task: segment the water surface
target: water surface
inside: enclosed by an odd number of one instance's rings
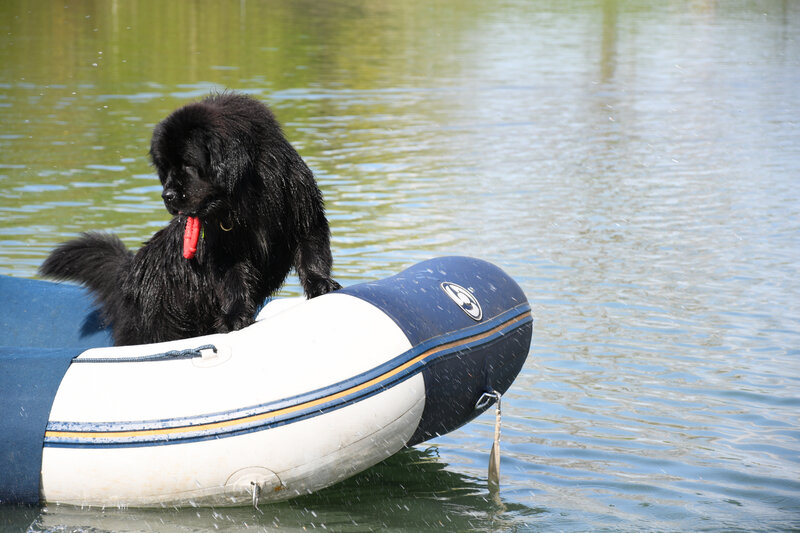
[[[760,531],[800,528],[800,130],[800,6],[792,2],[478,1],[334,2],[76,2],[30,3],[14,0],[0,6],[0,274],[31,277],[52,246],[90,228],[114,231],[135,248],[168,220],[147,155],[151,127],[174,108],[216,89],[243,90],[269,103],[323,187],[331,227],[336,276],[344,285],[383,277],[422,259],[449,254],[473,255],[496,263],[517,279],[533,304],[536,320],[533,344],[526,366],[504,399],[502,480],[499,501],[489,497],[485,478],[494,417],[485,415],[462,429],[398,455],[345,483],[296,501],[255,509],[87,510],[58,507],[0,510],[0,525],[40,531],[340,530],[345,531],[711,530]],[[294,277],[282,293],[301,293]]]

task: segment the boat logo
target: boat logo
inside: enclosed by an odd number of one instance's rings
[[[440,286],[447,296],[454,302],[471,318],[477,321],[482,320],[482,310],[478,301],[470,291],[452,282],[442,282]]]

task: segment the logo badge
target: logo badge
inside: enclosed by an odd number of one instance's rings
[[[448,282],[442,282],[440,286],[447,296],[454,302],[472,319],[478,321],[482,320],[482,310],[478,301],[470,291],[454,283]]]

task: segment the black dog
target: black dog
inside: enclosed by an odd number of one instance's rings
[[[162,198],[173,219],[134,254],[114,235],[90,232],[57,247],[39,269],[43,276],[80,282],[92,291],[105,322],[111,325],[116,345],[158,342],[240,329],[252,323],[259,305],[281,286],[293,265],[307,297],[311,298],[341,288],[330,276],[332,263],[329,228],[324,212],[322,195],[309,168],[282,134],[280,126],[268,108],[254,99],[236,93],[222,93],[178,109],[155,127],[149,153],[163,186]]]

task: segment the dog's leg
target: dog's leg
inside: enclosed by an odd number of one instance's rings
[[[221,291],[217,298],[223,303],[216,321],[216,327],[219,332],[237,331],[253,323],[255,318],[255,314],[259,304],[254,299],[248,287],[255,286],[256,281],[250,278],[254,277],[246,266],[240,264],[228,270],[225,274],[219,289]]]
[[[311,236],[304,240],[298,248],[295,259],[295,268],[307,298],[312,298],[340,289],[341,285],[331,278],[332,260],[329,239],[325,231],[322,236],[318,235]]]

